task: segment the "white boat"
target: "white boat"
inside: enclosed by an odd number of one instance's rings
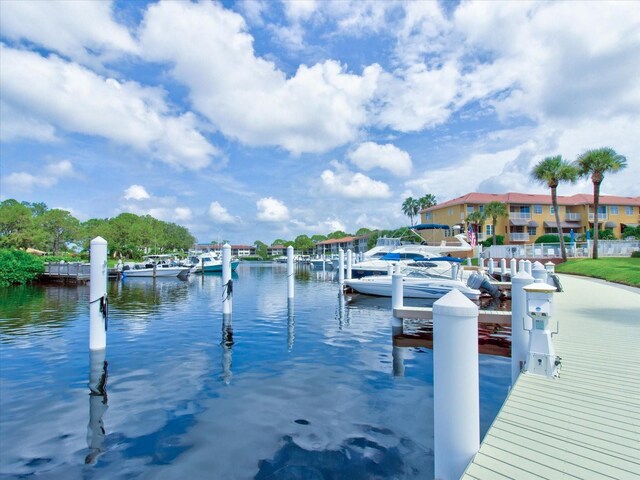
[[[171,257],[167,256],[154,255],[148,257],[146,261],[142,263],[128,263],[123,265],[122,270],[123,277],[174,277],[185,278],[189,275],[190,269],[188,266],[182,266],[161,257]]]
[[[199,255],[189,257],[190,265],[190,271],[195,274],[204,272],[205,273],[213,273],[222,272],[222,260],[220,252],[205,252]],[[233,273],[240,263],[239,260],[231,259],[231,269]]]
[[[329,270],[333,269],[333,263],[331,259],[329,258],[319,257],[321,258],[310,258],[309,263],[314,270],[321,270],[323,269],[323,265],[324,263],[324,268],[325,270]]]
[[[405,267],[403,271],[403,297],[410,298],[418,298],[437,299],[456,289],[472,300],[478,300],[481,294],[480,290],[468,286],[465,282],[430,273],[428,268],[412,267]],[[390,297],[392,292],[392,276],[386,275],[377,275],[345,280],[345,286],[356,292],[363,294]]]

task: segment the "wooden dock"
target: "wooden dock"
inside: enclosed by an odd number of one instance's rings
[[[560,320],[560,333],[554,337],[556,352],[563,360],[559,379],[551,379],[521,374],[484,439],[480,449],[462,477],[466,480],[537,479],[640,479],[640,289],[616,287],[609,284],[563,275],[562,280],[566,292],[554,296],[555,312],[552,322]]]
[[[53,262],[45,263],[45,271],[40,278],[45,281],[69,283],[74,283],[79,284],[88,282],[90,279],[90,263],[72,262]],[[119,278],[120,274],[116,269],[110,268],[108,271],[108,278]]]

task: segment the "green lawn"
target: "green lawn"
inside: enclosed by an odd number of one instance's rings
[[[607,257],[595,260],[591,259],[572,259],[556,266],[556,272],[561,273],[567,273],[590,277],[598,278],[618,283],[640,287],[640,258],[613,258]]]

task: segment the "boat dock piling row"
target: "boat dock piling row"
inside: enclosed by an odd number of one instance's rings
[[[90,244],[90,322],[89,345],[90,350],[104,350],[106,347],[106,336],[108,317],[107,286],[107,277],[108,273],[107,262],[107,241],[101,237],[95,237]]]

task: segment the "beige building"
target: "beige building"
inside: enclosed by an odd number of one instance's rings
[[[533,243],[541,235],[558,232],[550,195],[514,193],[498,194],[477,193],[473,192],[421,211],[422,224],[447,224],[451,230],[431,230],[421,232],[426,241],[440,241],[448,237],[465,231],[468,227],[466,217],[475,211],[483,211],[486,204],[495,201],[505,203],[510,216],[497,219],[496,233],[505,237],[504,244]],[[600,223],[600,229],[611,229],[619,239],[625,227],[640,225],[640,197],[626,197],[601,195],[598,216]],[[593,195],[578,194],[570,196],[558,196],[560,227],[564,234],[569,234],[572,229],[576,235],[584,234],[588,229],[593,228],[594,215],[593,204]],[[492,220],[488,218],[482,228],[477,240],[482,241],[492,237]]]

